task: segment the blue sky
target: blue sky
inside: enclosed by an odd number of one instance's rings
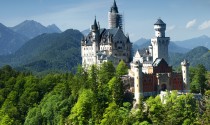
[[[166,36],[170,36],[172,41],[183,40],[204,35],[210,36],[210,0],[116,0],[119,10],[124,16],[125,30],[130,36],[132,42],[140,38],[150,38],[154,36],[153,25],[159,17],[167,24],[167,29]],[[97,16],[97,19],[100,23],[101,27],[107,28],[108,24],[107,18],[109,9],[113,2],[113,0],[0,0],[0,22],[7,26],[13,26],[25,20],[34,20],[39,22],[46,26],[50,24],[55,24],[63,31],[70,28],[78,29],[82,31],[90,27],[93,22],[95,15]]]

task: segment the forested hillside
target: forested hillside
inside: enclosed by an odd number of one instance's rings
[[[100,67],[92,66],[90,70],[86,71],[79,67],[76,74],[50,74],[40,77],[35,76],[29,73],[17,72],[9,66],[5,66],[0,69],[0,125],[58,125],[92,125],[96,124],[105,125],[150,125],[154,124],[169,125],[169,124],[176,125],[185,124],[183,125],[195,124],[199,125],[204,124],[208,124],[210,121],[210,92],[206,91],[205,104],[201,111],[198,103],[194,98],[192,94],[182,95],[178,97],[175,91],[167,97],[165,104],[161,102],[160,96],[152,97],[140,101],[142,102],[136,109],[132,109],[132,93],[126,92],[120,77],[128,72],[125,64],[122,61],[115,70],[113,66],[109,61]]]
[[[32,72],[51,72],[49,71],[59,72],[57,71],[67,72],[71,70],[81,62],[81,55],[80,44],[81,38],[84,36],[77,30],[69,29],[62,33],[44,34],[41,35],[32,39],[25,44],[17,51],[13,54],[8,56],[2,56],[0,61],[0,65],[4,65],[8,64],[19,69],[20,70],[28,70]]]
[[[191,63],[189,64],[193,67],[199,64],[205,65],[204,66],[208,69],[206,70],[210,70],[210,53],[208,48],[202,46],[198,46],[200,47],[197,47],[193,49],[185,54],[177,53],[171,53],[170,56],[170,62],[172,66],[180,66],[181,62],[185,59],[186,59]]]

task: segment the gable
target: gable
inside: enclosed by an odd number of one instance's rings
[[[153,62],[152,66],[155,67],[164,66],[168,67],[168,63],[162,58],[160,58],[162,59],[158,58]]]
[[[153,67],[153,73],[167,73],[172,72],[172,67],[168,65],[166,61],[162,58],[162,59],[157,58],[152,65]]]
[[[114,35],[113,33],[113,41],[116,42],[118,41],[127,42],[127,38],[121,29],[118,29],[115,33]]]
[[[140,51],[136,51],[135,56],[133,57],[138,58],[142,57],[141,56],[139,52]]]

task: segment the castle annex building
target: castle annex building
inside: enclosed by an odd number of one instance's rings
[[[118,8],[115,1],[114,1],[113,5],[108,13],[108,25],[109,25],[108,29],[104,28],[100,28],[100,27],[95,18],[93,25],[91,25],[90,32],[81,42],[81,47],[82,63],[83,67],[87,68],[91,65],[95,64],[99,65],[104,62],[111,61],[112,61],[115,66],[122,60],[126,63],[127,63],[128,65],[131,60],[131,54],[132,44],[130,41],[129,36],[124,34],[123,30],[122,15],[118,12]]]
[[[132,62],[131,59],[131,54],[132,44],[130,41],[129,36],[126,36],[123,31],[122,15],[118,13],[118,8],[115,1],[108,14],[109,29],[102,28],[101,29],[95,18],[94,24],[91,27],[90,33],[81,41],[82,63],[83,67],[87,68],[91,65],[95,64],[99,65],[104,62],[111,61],[116,66],[122,59],[125,63],[130,64],[130,67],[128,75],[122,76],[123,81],[126,86],[129,86],[127,90],[134,93],[134,99],[136,100],[136,104],[138,104],[141,96],[147,96],[156,95],[163,91],[167,90],[169,91],[173,90],[177,90],[184,93],[189,92],[190,87],[189,80],[189,63],[186,59],[181,63],[182,69],[182,73],[173,72],[172,67],[168,65],[169,63],[168,46],[170,42],[170,37],[165,37],[166,25],[160,18],[154,25],[155,35],[151,40],[151,45],[143,51],[139,50],[135,52]]]
[[[132,62],[130,64],[130,68],[129,73],[127,77],[130,77],[129,81],[134,81],[133,84],[130,84],[131,91],[134,92],[134,100],[135,98],[137,105],[140,98],[140,96],[147,96],[156,95],[160,93],[162,91],[168,90],[169,91],[173,90],[177,90],[184,93],[189,92],[190,88],[189,79],[189,63],[186,59],[182,62],[181,63],[182,69],[182,73],[179,73],[173,72],[172,68],[173,67],[168,65],[169,61],[168,56],[168,46],[170,42],[170,38],[165,36],[166,24],[160,19],[159,18],[155,24],[154,25],[155,35],[156,36],[151,39],[151,45],[144,51],[138,51],[136,52]]]

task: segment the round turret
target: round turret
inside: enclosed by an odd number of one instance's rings
[[[158,19],[156,23],[154,25],[155,33],[156,37],[165,37],[166,24],[160,19]]]
[[[190,65],[188,61],[185,59],[183,60],[185,61],[181,62],[182,67],[183,66],[189,66]]]
[[[182,63],[181,61],[182,70],[183,84],[183,89],[185,92],[189,92],[190,88],[190,84],[189,73],[189,67],[190,63],[185,59]]]
[[[139,62],[141,61],[135,61],[134,64],[135,64],[134,71],[135,76],[134,77],[134,99],[136,100],[135,104],[139,104],[140,102],[140,98],[143,94],[143,90],[142,77],[142,63]]]

